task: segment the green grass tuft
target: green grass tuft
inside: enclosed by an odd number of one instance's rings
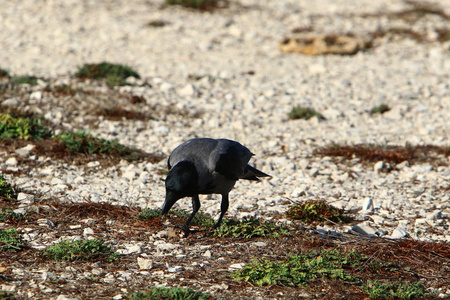
[[[118,260],[118,254],[111,251],[111,247],[104,244],[102,239],[91,239],[89,240],[78,240],[72,242],[68,240],[62,241],[56,244],[45,249],[45,255],[51,259],[59,261],[75,261],[79,260],[86,261],[90,261],[95,260],[101,258],[105,258],[109,261],[114,261]]]
[[[12,198],[17,199],[17,195],[15,190],[10,183],[7,182],[5,177],[1,174],[0,175],[0,197]]]
[[[9,72],[7,70],[0,68],[0,78],[6,77],[9,78],[10,76]]]
[[[231,275],[232,278],[240,281],[251,282],[259,286],[271,285],[288,286],[297,286],[306,285],[311,280],[325,277],[336,280],[355,282],[357,279],[344,271],[344,267],[359,265],[363,259],[362,255],[353,250],[346,252],[336,249],[317,251],[313,250],[289,257],[285,262],[272,262],[266,258],[258,259],[254,259],[252,263],[245,266]]]
[[[211,10],[219,7],[221,3],[226,4],[227,1],[223,0],[165,0],[165,5],[178,5],[189,8],[201,10]]]
[[[264,222],[258,219],[251,218],[243,221],[224,220],[219,228],[213,232],[214,235],[220,237],[248,238],[259,237],[271,237],[276,238],[284,235],[286,236],[291,234],[288,229],[282,226],[278,226],[272,222]]]
[[[17,221],[26,219],[28,218],[24,215],[16,213],[11,209],[9,208],[1,209],[0,207],[0,222],[13,221]],[[0,191],[0,195],[1,197],[1,193]]]
[[[383,283],[377,280],[373,281],[369,281],[360,288],[367,293],[371,299],[419,299],[430,294],[425,292],[425,288],[422,284],[418,283],[397,282],[393,282]]]
[[[194,290],[189,288],[173,287],[175,288],[160,287],[156,287],[145,291],[141,291],[132,293],[127,296],[128,299],[133,300],[142,300],[146,299],[159,300],[165,300],[163,299],[172,300],[206,300],[211,298],[211,297],[203,293]]]
[[[0,251],[17,251],[21,250],[21,247],[23,247],[25,243],[22,239],[16,228],[10,228],[6,229],[0,229]]]
[[[0,290],[0,300],[13,300],[17,299],[13,293],[5,291]]]
[[[75,74],[76,77],[82,79],[105,79],[108,86],[117,86],[124,85],[126,78],[131,77],[140,78],[140,75],[134,70],[130,67],[118,64],[113,64],[104,62],[97,64],[86,64],[78,68],[78,70]]]
[[[11,80],[13,83],[20,84],[28,84],[33,86],[37,85],[37,78],[34,76],[30,76],[27,75],[23,76],[16,76],[11,78]]]
[[[131,160],[137,159],[143,154],[141,151],[127,147],[114,140],[107,140],[99,138],[92,137],[91,135],[80,130],[75,132],[64,132],[54,137],[57,139],[68,149],[72,152],[91,154],[114,154],[122,156],[126,159]]]
[[[314,117],[316,117],[320,120],[325,120],[324,116],[313,109],[308,107],[297,106],[293,108],[292,109],[288,116],[290,120],[303,119],[308,120]]]
[[[388,105],[384,104],[381,104],[381,105],[374,107],[370,110],[370,114],[382,114],[390,110],[391,109]]]
[[[41,140],[47,138],[51,136],[51,132],[42,125],[41,119],[18,115],[14,115],[7,113],[0,113],[0,140],[8,138],[14,139],[33,140]]]
[[[290,206],[286,213],[286,217],[293,220],[299,220],[303,222],[309,223],[318,222],[323,222],[330,221],[338,223],[346,223],[350,222],[353,218],[351,216],[347,215],[344,209],[339,209],[321,200],[322,201],[307,201],[296,204]]]

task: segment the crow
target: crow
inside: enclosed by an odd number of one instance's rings
[[[200,208],[199,194],[222,194],[221,212],[214,229],[219,228],[223,217],[229,206],[229,193],[234,186],[237,180],[242,179],[259,181],[259,177],[272,177],[247,164],[254,154],[249,149],[237,142],[227,139],[195,138],[189,140],[175,148],[170,155],[168,161],[168,166],[169,172],[165,181],[166,195],[161,214],[166,215],[178,199],[185,197],[192,197],[193,212],[189,216],[185,223],[181,229],[185,232],[184,237],[186,237],[192,232],[189,228],[190,223]]]

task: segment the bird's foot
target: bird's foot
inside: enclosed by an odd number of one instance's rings
[[[198,232],[198,230],[191,230],[187,227],[183,226],[184,227],[181,227],[177,225],[175,225],[174,228],[182,230],[184,233],[183,238],[187,238],[189,235],[189,234]]]

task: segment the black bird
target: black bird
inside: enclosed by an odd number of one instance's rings
[[[181,229],[185,232],[185,238],[192,232],[188,229],[190,223],[200,208],[199,194],[222,194],[221,212],[217,222],[213,228],[219,228],[223,217],[229,206],[229,193],[234,186],[237,180],[242,179],[259,181],[258,177],[272,177],[247,164],[253,154],[249,149],[237,142],[227,139],[193,138],[175,148],[169,157],[168,162],[169,173],[165,181],[166,195],[161,214],[166,215],[174,204],[180,199],[184,197],[192,197],[192,201],[193,211]]]

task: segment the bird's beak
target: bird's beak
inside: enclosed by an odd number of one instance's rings
[[[178,200],[181,198],[177,193],[170,190],[166,189],[166,194],[165,201],[163,205],[161,210],[161,214],[163,215],[167,214],[172,207],[176,202]]]

